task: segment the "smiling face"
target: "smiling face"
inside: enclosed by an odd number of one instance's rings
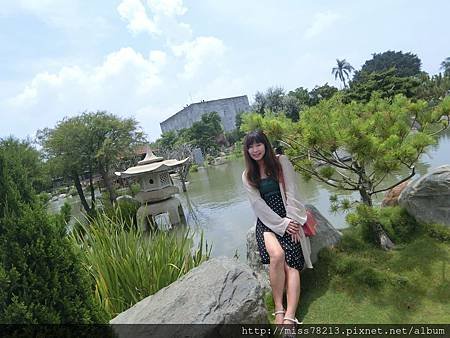
[[[251,144],[248,149],[248,152],[250,156],[253,160],[258,161],[262,160],[265,154],[266,148],[265,150],[265,145],[262,143],[254,142],[256,143]]]

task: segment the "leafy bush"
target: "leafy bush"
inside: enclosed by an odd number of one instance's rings
[[[90,273],[95,282],[95,297],[108,314],[111,319],[142,299],[154,293],[173,282],[190,270],[209,258],[210,250],[206,242],[206,249],[203,244],[203,234],[194,252],[191,251],[193,246],[193,234],[185,228],[180,228],[175,231],[166,232],[158,231],[147,234],[134,228],[128,229],[122,218],[114,220],[103,213],[92,222],[81,226],[88,235],[84,236],[78,232],[73,232],[73,238],[83,249],[82,259],[86,268]]]
[[[400,207],[393,207],[381,208],[369,207],[364,205],[360,205],[356,208],[356,212],[347,215],[347,222],[353,227],[358,229],[361,237],[365,242],[375,244],[377,243],[377,237],[374,229],[378,226],[382,226],[384,230],[388,233],[389,237],[393,239],[396,243],[409,242],[423,232],[423,226],[415,220],[412,216],[408,214],[406,210]]]
[[[63,220],[66,224],[70,221],[71,215],[71,210],[72,208],[70,204],[66,200],[63,205],[60,209],[60,213],[63,219]]]
[[[68,195],[74,196],[78,194],[77,190],[75,186],[71,186],[68,192]]]
[[[416,221],[414,217],[409,214],[404,208],[398,207],[388,207],[379,209],[379,216],[380,222],[388,232],[391,237],[394,241],[401,242],[409,242],[419,234],[422,233],[422,226]]]
[[[450,242],[450,229],[447,227],[441,224],[427,224],[429,225],[425,225],[426,231],[430,237],[434,238],[442,242]]]
[[[40,204],[45,205],[49,202],[51,198],[51,194],[50,194],[46,192],[42,192],[38,194],[37,193],[36,197],[38,201]]]
[[[360,251],[365,249],[367,248],[367,244],[361,239],[359,234],[356,229],[348,229],[352,231],[343,231],[343,236],[342,236],[340,241],[337,246],[338,251],[349,252]]]
[[[140,184],[138,183],[132,183],[130,186],[132,196],[135,196],[141,189]]]
[[[87,274],[80,264],[79,254],[65,235],[65,226],[55,221],[59,218],[49,217],[42,204],[38,203],[34,191],[29,182],[25,168],[0,144],[0,223],[0,323],[50,323],[54,324],[65,323],[96,323],[105,321],[105,315],[94,301],[92,286]],[[14,175],[21,175],[22,179],[14,179]]]
[[[347,220],[351,226],[357,228],[360,232],[361,237],[365,242],[377,245],[378,241],[378,238],[374,230],[374,228],[379,222],[377,211],[375,208],[361,204],[356,207],[356,212],[348,215]]]
[[[189,169],[189,172],[198,172],[198,170],[199,166],[196,164],[192,164]]]

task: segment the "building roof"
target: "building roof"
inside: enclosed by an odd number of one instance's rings
[[[247,95],[240,95],[242,96],[237,96],[233,97],[225,98],[218,99],[206,101],[202,101],[190,104],[171,116],[160,123],[161,124],[171,119],[177,115],[183,112],[190,107],[197,105],[207,104],[211,102],[230,100],[231,100],[239,98],[247,97]]]

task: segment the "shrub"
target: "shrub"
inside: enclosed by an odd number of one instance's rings
[[[130,186],[130,188],[132,196],[135,196],[141,189],[140,184],[138,183],[132,183]]]
[[[430,237],[434,238],[442,242],[450,242],[450,229],[447,227],[441,224],[426,224],[425,227],[426,231]]]
[[[63,220],[66,224],[69,223],[71,216],[71,210],[72,208],[70,204],[66,200],[63,205],[60,209],[60,213],[63,219]]]
[[[0,144],[0,223],[0,323],[50,323],[54,324],[65,323],[96,323],[105,321],[105,316],[94,300],[92,286],[86,272],[81,266],[78,253],[65,235],[65,226],[56,222],[57,218],[49,217],[44,208],[38,201],[27,177],[27,171],[4,150]],[[22,180],[11,179],[18,174],[22,176]]]
[[[377,245],[378,241],[378,238],[374,229],[379,222],[377,212],[375,208],[361,204],[356,207],[356,212],[348,215],[347,220],[351,225],[359,230],[361,237],[365,242]]]
[[[189,172],[198,172],[198,170],[199,166],[196,164],[192,164],[189,169]]]
[[[422,232],[422,226],[417,222],[413,216],[409,215],[405,208],[397,207],[388,207],[379,209],[379,216],[380,222],[394,241],[399,242],[408,242],[410,241]]]
[[[400,207],[394,207],[382,208],[370,207],[361,204],[356,208],[356,212],[347,215],[347,222],[360,233],[361,238],[368,243],[377,244],[378,238],[375,231],[376,227],[381,226],[393,241],[399,243],[404,242],[408,242],[415,238],[423,232],[423,228],[421,224],[416,221],[412,216],[408,214],[406,210]],[[356,244],[354,240],[352,241]]]
[[[367,248],[367,244],[362,241],[359,234],[356,229],[350,229],[353,231],[344,231],[340,241],[337,246],[338,251],[348,252],[359,251],[363,250]]]
[[[75,186],[71,186],[68,192],[68,195],[74,196],[78,194],[77,190]]]

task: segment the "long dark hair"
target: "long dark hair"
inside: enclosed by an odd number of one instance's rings
[[[246,176],[247,180],[251,186],[255,187],[259,187],[261,179],[258,164],[255,160],[250,157],[248,150],[252,144],[256,143],[260,143],[264,144],[265,148],[265,154],[263,158],[265,166],[265,174],[274,178],[278,181],[283,180],[282,174],[282,170],[281,166],[267,137],[261,130],[257,130],[248,133],[245,137],[243,143],[243,152],[245,160],[246,168]]]

